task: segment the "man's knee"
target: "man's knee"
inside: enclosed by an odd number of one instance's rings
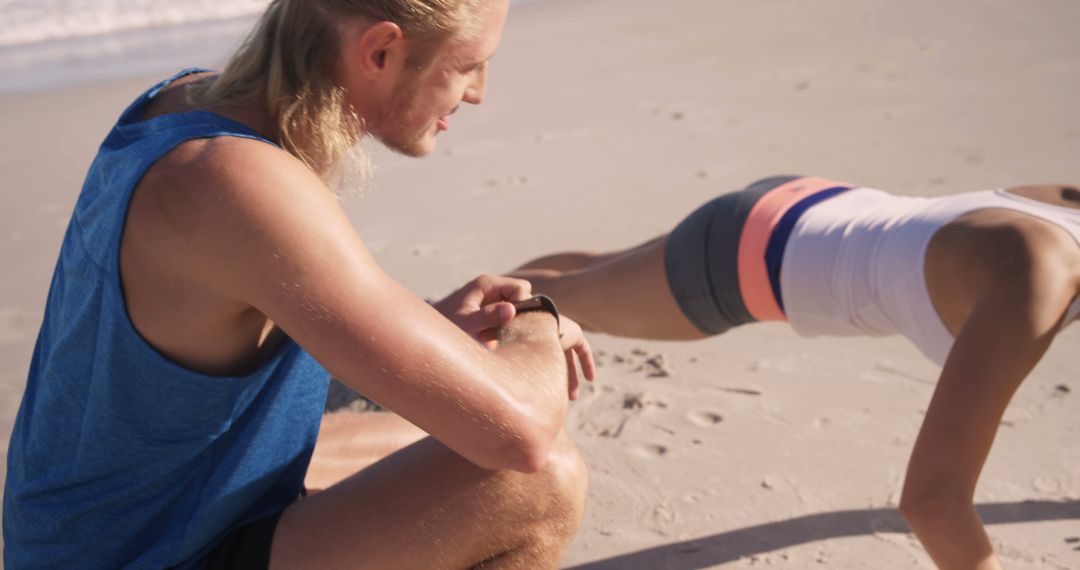
[[[562,431],[553,444],[549,452],[547,461],[541,470],[528,474],[511,471],[499,471],[494,480],[497,486],[491,489],[495,494],[497,508],[504,509],[504,515],[515,523],[505,529],[520,540],[525,540],[531,547],[546,551],[551,550],[562,550],[575,534],[583,517],[589,478],[585,460],[577,448]]]
[[[542,497],[548,502],[543,509],[548,520],[545,527],[555,535],[549,538],[560,540],[567,540],[575,534],[583,517],[589,479],[588,470],[584,458],[576,446],[565,434],[561,433],[552,448],[547,465],[541,472],[536,474],[540,479],[536,482],[543,489],[538,489],[537,497]]]
[[[565,496],[573,499],[579,503],[583,503],[587,492],[589,476],[586,462],[580,451],[563,431],[558,438],[553,448],[549,466],[557,483],[558,490]]]

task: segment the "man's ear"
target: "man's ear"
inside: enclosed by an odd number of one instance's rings
[[[383,74],[390,68],[404,60],[404,35],[399,25],[383,20],[372,25],[362,32],[352,48],[355,52],[360,69],[368,78],[373,79]]]

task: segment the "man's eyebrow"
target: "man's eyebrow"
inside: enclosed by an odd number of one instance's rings
[[[482,66],[488,63],[493,59],[495,54],[492,54],[486,58],[480,59],[469,59],[464,65],[464,67],[469,67],[469,68]]]

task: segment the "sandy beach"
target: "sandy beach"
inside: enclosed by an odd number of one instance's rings
[[[589,0],[541,0],[516,4],[495,62],[486,104],[459,111],[434,156],[418,162],[377,150],[375,186],[345,204],[350,217],[380,264],[420,297],[439,297],[481,272],[504,272],[540,254],[567,249],[602,250],[633,245],[668,230],[701,202],[771,174],[815,174],[908,195],[931,195],[1028,183],[1080,181],[1080,34],[1080,4],[1066,0],[915,2],[825,0],[817,2]],[[934,567],[895,511],[910,450],[939,371],[903,338],[800,338],[781,324],[755,324],[709,340],[690,343],[643,342],[593,335],[601,376],[572,407],[568,429],[591,463],[592,480],[587,517],[563,564],[571,569],[836,568],[902,569]],[[0,97],[0,276],[0,439],[4,459],[64,227],[95,149],[124,106],[161,75]],[[1017,394],[1007,412],[977,493],[977,502],[1003,564],[1012,570],[1080,569],[1080,325],[1064,332]]]

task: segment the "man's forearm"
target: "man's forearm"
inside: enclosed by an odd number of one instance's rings
[[[512,392],[526,395],[531,400],[541,397],[559,410],[565,410],[566,404],[567,377],[566,362],[559,340],[556,319],[548,313],[539,311],[520,314],[500,329],[495,355],[504,361],[509,368],[505,381]]]
[[[525,313],[519,313],[516,317],[501,328],[498,336],[500,347],[508,347],[523,343],[535,345],[534,349],[544,351],[546,344],[554,354],[562,353],[558,335],[558,325],[556,319],[552,314],[545,311],[532,311]]]

